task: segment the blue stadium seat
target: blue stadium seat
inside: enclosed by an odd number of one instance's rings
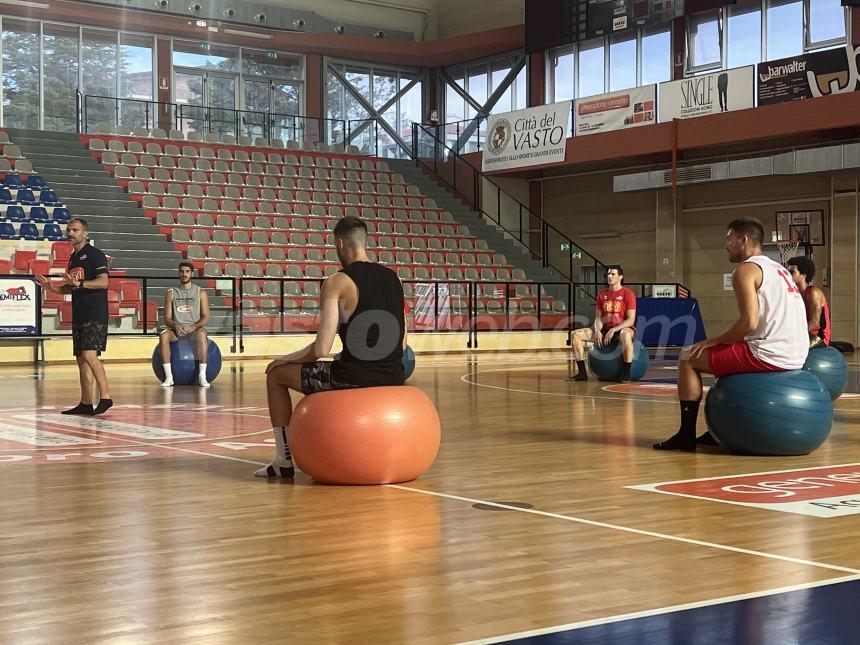
[[[0,190],[0,203],[15,203],[11,196],[11,192],[7,188],[3,187]]]
[[[42,236],[39,232],[35,224],[27,222],[20,224],[19,235],[20,237],[26,240],[41,240]]]
[[[33,191],[27,188],[23,188],[18,190],[16,197],[16,201],[21,204],[33,204],[37,203],[34,196]]]
[[[26,183],[27,187],[32,188],[42,188],[46,186],[46,185],[42,177],[38,175],[29,175]]]
[[[44,225],[43,231],[43,235],[45,239],[52,241],[61,241],[66,239],[63,233],[58,224],[54,223],[48,223]]]
[[[36,222],[45,222],[49,221],[49,217],[46,209],[42,206],[31,206],[29,214],[29,220]]]
[[[21,182],[20,175],[16,173],[6,173],[3,184],[8,187],[18,187],[22,185]]]
[[[18,205],[11,205],[7,207],[6,213],[6,217],[8,220],[20,222],[21,221],[25,221],[27,218],[24,211],[23,207]]]
[[[13,240],[19,238],[12,223],[10,222],[0,222],[0,239],[5,240]]]
[[[69,209],[65,207],[59,207],[61,208],[54,207],[52,216],[54,221],[60,223],[66,223],[70,220],[71,216]]]
[[[42,190],[40,194],[39,201],[42,204],[57,204],[61,203],[58,199],[55,192],[52,190]]]

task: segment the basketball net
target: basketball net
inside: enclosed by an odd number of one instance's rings
[[[781,240],[776,242],[780,256],[782,265],[787,266],[788,260],[795,256],[801,242],[800,240]]]

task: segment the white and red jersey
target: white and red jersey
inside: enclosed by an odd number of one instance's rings
[[[809,339],[804,301],[788,270],[778,263],[765,256],[751,256],[746,262],[755,263],[762,269],[762,281],[757,293],[759,308],[759,321],[754,331],[745,338],[753,355],[768,364],[788,370],[801,369],[805,363],[809,349]]]

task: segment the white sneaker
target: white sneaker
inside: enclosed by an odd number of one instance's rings
[[[174,386],[174,382],[172,379],[168,379],[161,383],[161,387],[166,388],[172,387]]]
[[[269,478],[274,477],[278,477],[286,479],[294,478],[295,471],[292,464],[280,464],[274,461],[268,465],[254,472],[255,477],[264,477]]]
[[[209,382],[202,378],[199,382],[199,386],[203,388],[208,388],[212,385]]]

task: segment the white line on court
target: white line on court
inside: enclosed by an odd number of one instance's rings
[[[613,524],[534,509],[521,508],[500,503],[432,491],[395,484],[389,484],[388,487],[451,499],[476,504],[483,504],[493,506],[501,509],[521,512],[585,525],[614,530],[666,540],[771,559],[808,566],[827,569],[860,576],[860,570],[819,562],[715,543]]]
[[[481,370],[466,373],[460,377],[460,381],[474,386],[492,389],[522,393],[535,394],[545,396],[554,396],[572,398],[584,398],[609,400],[636,401],[641,401],[677,405],[677,401],[673,399],[668,400],[659,397],[615,396],[608,396],[555,392],[547,392],[536,390],[529,390],[484,384],[469,379],[469,377],[492,372],[508,372],[513,371],[509,368],[498,368],[500,369]]]
[[[687,610],[776,595],[858,580],[860,575],[850,575],[831,579],[766,590],[671,606],[602,618],[589,620],[497,636],[460,643],[457,645],[489,645],[524,638],[580,629],[595,626],[660,615]]]

